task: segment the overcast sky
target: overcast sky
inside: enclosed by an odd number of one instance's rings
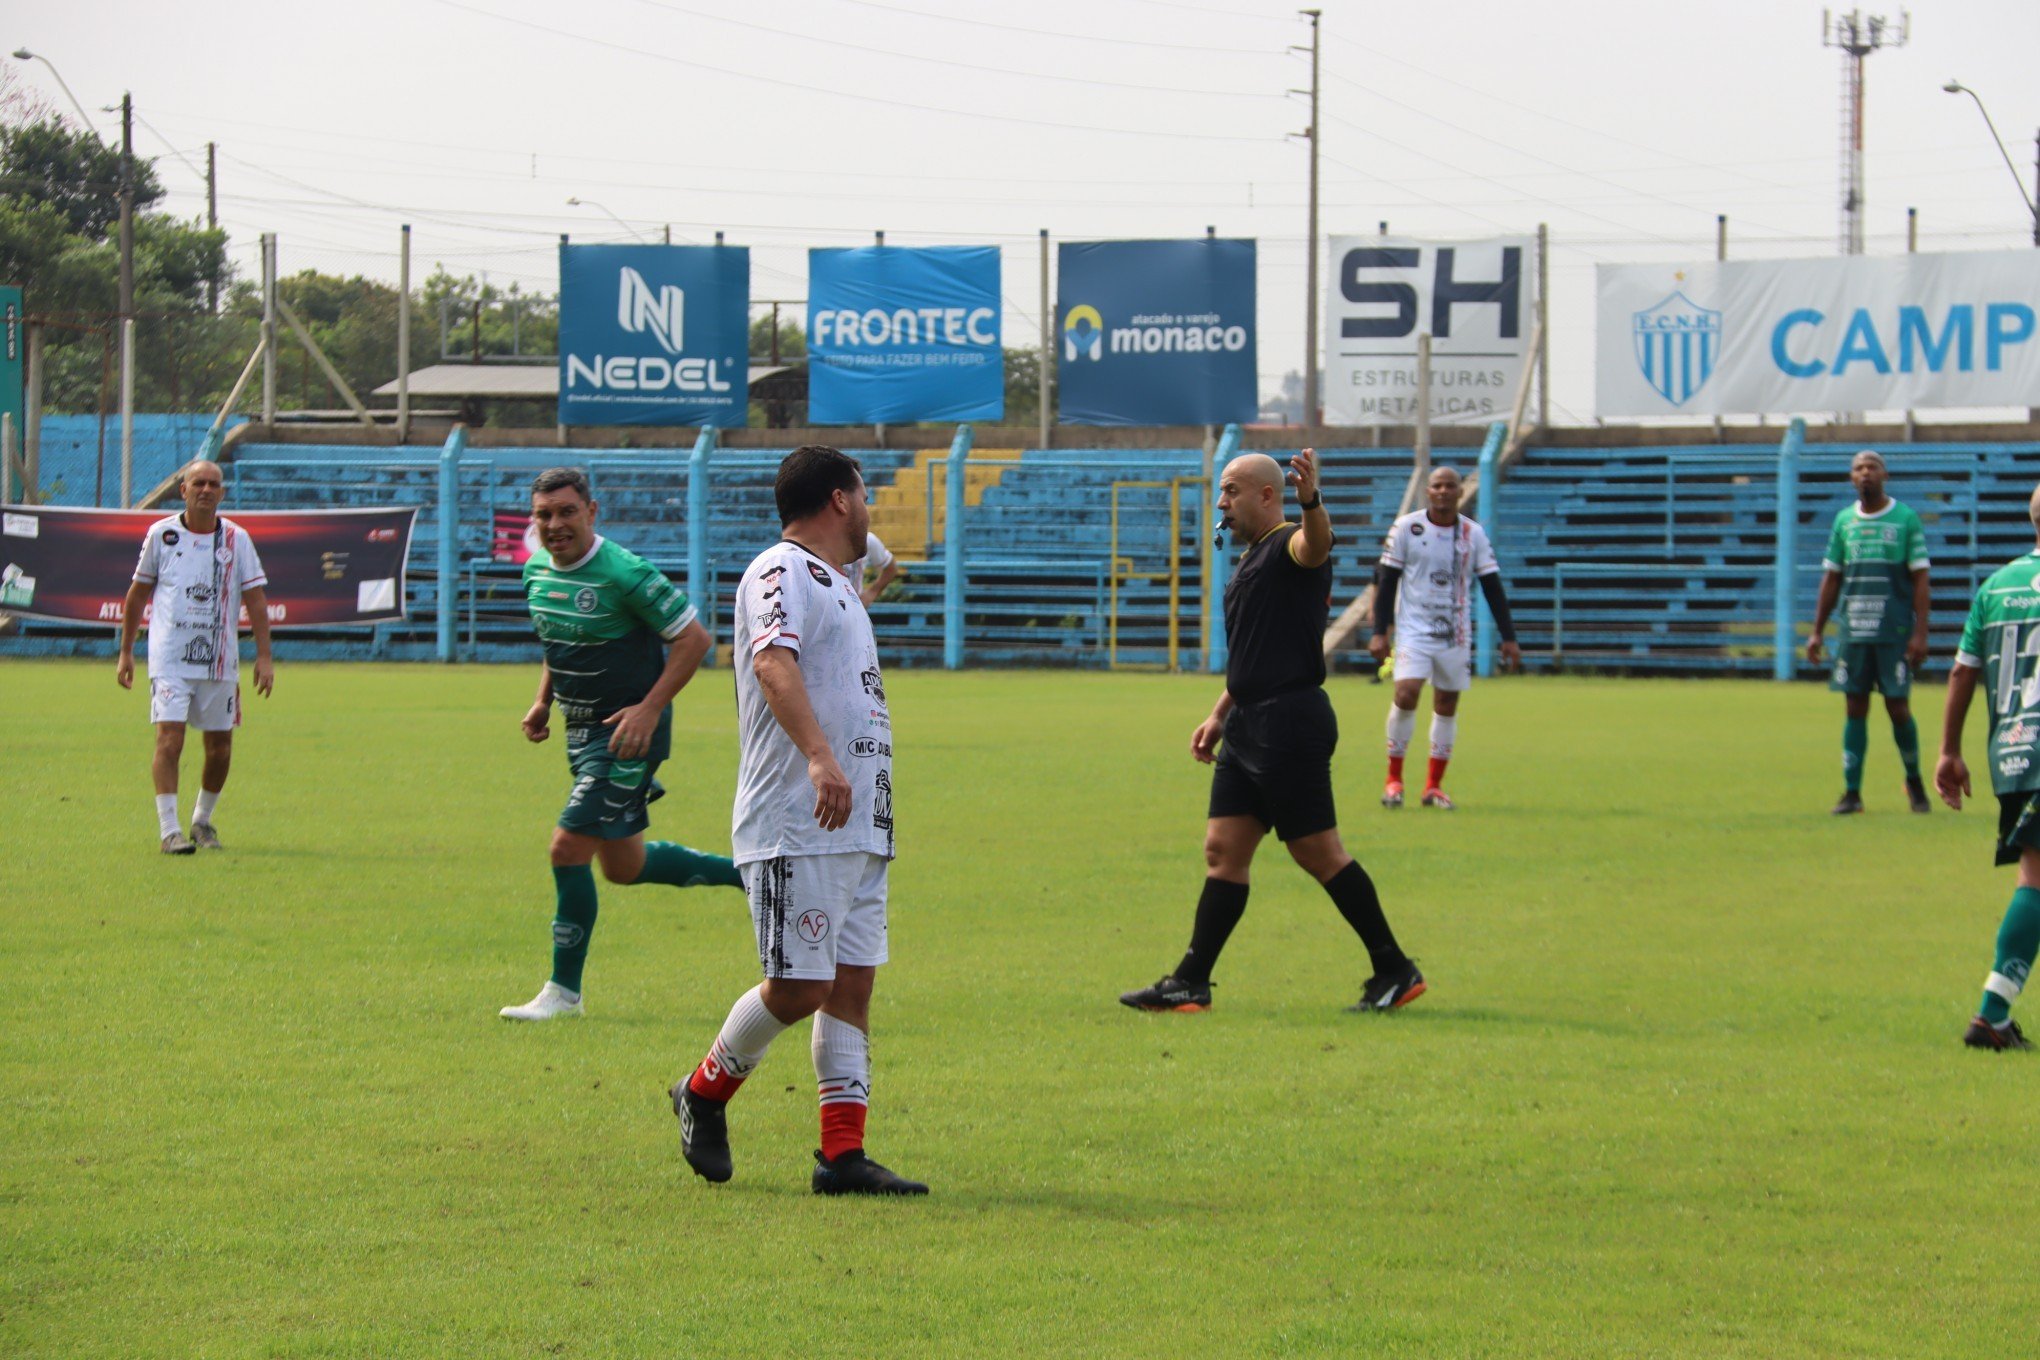
[[[79,0],[12,10],[0,50],[25,46],[50,60],[110,137],[118,122],[98,109],[133,91],[139,153],[155,158],[175,212],[203,215],[204,144],[219,143],[220,215],[241,268],[254,273],[257,234],[279,232],[282,266],[394,278],[398,223],[412,222],[420,276],[435,263],[553,292],[557,234],[595,242],[644,236],[707,242],[718,227],[753,250],[753,297],[804,298],[806,247],[869,242],[1002,244],[1008,344],[1032,344],[1039,331],[1038,230],[1066,239],[1221,234],[1259,239],[1259,363],[1265,392],[1304,363],[1306,187],[1305,102],[1284,92],[1308,85],[1308,27],[1291,5],[1250,0],[787,0],[773,5],[711,0],[326,0]],[[1822,7],[1793,0],[1440,0],[1392,5],[1324,3],[1322,230],[1464,237],[1552,229],[1553,416],[1563,424],[1592,418],[1593,264],[1712,257],[1716,213],[1730,216],[1730,255],[1828,255],[1837,251],[1841,56],[1821,44]],[[1872,254],[1904,250],[1907,206],[1919,208],[1922,249],[2007,249],[2031,243],[2031,219],[1974,102],[1940,89],[1953,76],[1979,91],[2030,189],[2040,108],[2040,0],[1926,0],[1911,9],[1910,43],[1868,61],[1868,231]],[[31,61],[19,74],[69,110],[46,64]]]

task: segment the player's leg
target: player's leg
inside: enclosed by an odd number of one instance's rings
[[[196,849],[181,830],[178,806],[179,769],[192,698],[189,682],[150,676],[151,721],[156,731],[151,770],[162,852],[166,854],[192,854]]]
[[[1996,860],[2001,864],[2016,861],[2019,881],[2000,925],[1992,971],[1987,977],[1978,1014],[1963,1037],[1967,1046],[1995,1050],[2031,1048],[2032,1044],[2010,1018],[2011,1008],[2027,981],[2040,946],[2040,798],[2032,794],[2016,794],[2000,798],[2000,832]]]
[[[592,933],[598,916],[598,896],[592,866],[604,844],[601,838],[555,826],[549,852],[555,891],[555,913],[552,923],[553,959],[551,976],[531,1002],[504,1008],[498,1013],[507,1020],[538,1021],[582,1016],[582,977]]]
[[[1121,1004],[1143,1011],[1193,1013],[1208,1010],[1211,1004],[1211,972],[1244,912],[1249,894],[1249,873],[1254,854],[1267,831],[1267,824],[1258,813],[1229,811],[1236,806],[1259,805],[1258,797],[1247,788],[1222,787],[1215,773],[1212,812],[1207,822],[1203,848],[1207,871],[1196,906],[1190,943],[1176,967],[1151,985],[1120,995]]]
[[[1404,647],[1402,663],[1397,673],[1386,725],[1387,772],[1381,801],[1385,808],[1401,808],[1404,798],[1403,770],[1405,757],[1416,728],[1418,707],[1426,681],[1431,675],[1431,657],[1425,649]]]
[[[192,724],[201,730],[204,752],[200,791],[195,804],[190,837],[200,849],[223,850],[216,829],[216,808],[231,768],[233,733],[239,722],[238,684],[222,681],[196,682]]]
[[[1893,736],[1905,770],[1905,781],[1910,809],[1914,814],[1928,814],[1931,808],[1921,771],[1917,724],[1910,710],[1911,669],[1900,648],[1880,648],[1883,653],[1880,683]]]
[[[604,861],[605,876],[620,884],[662,884],[679,887],[718,886],[742,888],[742,879],[731,858],[696,850],[678,843],[665,841],[645,841],[639,837],[631,864],[612,873],[608,859]]]
[[[1319,882],[1369,954],[1372,973],[1363,986],[1361,999],[1351,1010],[1378,1011],[1398,1008],[1422,995],[1427,988],[1421,972],[1401,948],[1385,916],[1376,887],[1364,868],[1347,852],[1335,826],[1315,833],[1289,839],[1285,844],[1295,862]]]
[[[1454,687],[1446,688],[1446,678],[1438,679],[1433,690],[1433,718],[1430,730],[1430,753],[1422,805],[1450,810],[1455,806],[1442,789],[1442,782],[1453,754],[1456,737],[1456,714],[1467,676],[1450,676]]]
[[[1870,695],[1878,679],[1874,649],[1860,644],[1837,644],[1830,689],[1843,693],[1845,701],[1845,721],[1843,739],[1843,769],[1846,790],[1831,810],[1835,816],[1862,812],[1863,808],[1860,792],[1867,749],[1867,722]]]

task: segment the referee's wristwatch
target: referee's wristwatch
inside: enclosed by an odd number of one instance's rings
[[[1306,512],[1318,509],[1322,504],[1323,498],[1321,490],[1315,498],[1307,502],[1299,501],[1299,508]]]

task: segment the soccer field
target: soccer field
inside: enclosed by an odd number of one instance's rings
[[[804,1025],[781,1041],[730,1111],[737,1179],[714,1188],[687,1173],[664,1089],[698,1060],[757,961],[738,893],[603,886],[583,1021],[518,1027],[495,1017],[545,978],[552,904],[545,841],[569,783],[558,741],[532,748],[517,733],[536,669],[288,665],[250,712],[218,823],[228,854],[160,857],[148,791],[146,697],[117,690],[108,664],[0,662],[7,1019],[0,1026],[0,1353],[12,1356],[1874,1356],[2015,1353],[2008,1270],[2039,1182],[2026,1141],[2040,1066],[1960,1047],[2012,878],[1988,867],[1994,810],[1907,816],[1889,735],[1875,719],[1864,818],[1834,820],[1841,703],[1812,685],[1542,679],[1483,682],[1463,707],[1452,814],[1377,807],[1384,688],[1335,679],[1343,827],[1432,991],[1402,1013],[1350,1016],[1366,960],[1324,895],[1269,842],[1206,1016],[1140,1016],[1115,1003],[1180,955],[1198,887],[1206,773],[1185,750],[1215,680],[1057,673],[889,676],[898,740],[892,952],[874,1003],[873,1155],[935,1187],[925,1201],[825,1201],[807,1192],[816,1107]],[[654,836],[726,847],[737,748],[727,670],[683,693]],[[1926,745],[1938,728],[1938,686],[1917,695]]]

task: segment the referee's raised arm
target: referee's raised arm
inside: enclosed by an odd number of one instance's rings
[[[1284,480],[1295,489],[1301,513],[1301,531],[1291,537],[1288,546],[1289,555],[1299,566],[1315,569],[1329,559],[1334,537],[1328,513],[1324,508],[1315,449],[1304,448],[1292,459]]]

